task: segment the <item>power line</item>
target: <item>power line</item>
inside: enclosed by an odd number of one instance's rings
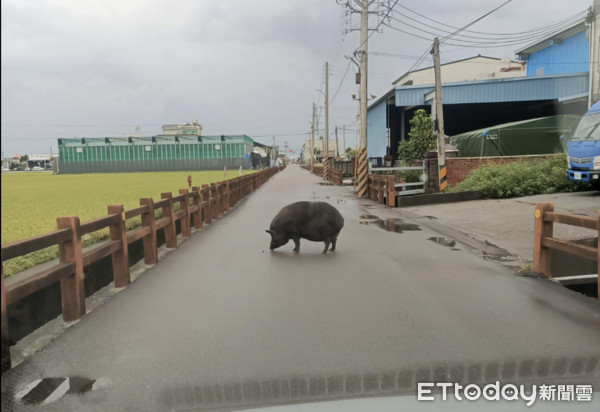
[[[340,90],[348,71],[350,66],[351,61],[348,61],[346,69],[338,87],[333,96],[330,100],[329,103],[332,104],[337,95]]]
[[[469,27],[500,8],[512,1],[513,0],[507,0],[506,2],[480,17],[468,24],[457,30],[455,33],[457,33]],[[428,47],[418,60],[414,63],[408,71],[409,72],[422,63],[430,50],[430,45]],[[454,34],[450,34],[444,38],[441,42],[446,40]],[[414,35],[417,37],[423,38],[424,37]],[[409,34],[411,33],[406,33]],[[410,34],[413,35],[415,34]],[[425,39],[428,40],[430,39]]]
[[[379,22],[375,28],[367,37],[354,51],[355,54],[370,38],[378,29],[379,27],[383,22],[389,15],[397,4],[399,0],[396,0],[392,6],[391,6],[386,14]],[[368,0],[364,0],[362,1],[366,1]]]
[[[468,30],[463,30],[463,31],[476,34],[480,34],[492,36],[508,36],[515,35],[524,34],[537,31],[537,29],[542,29],[549,26],[539,26],[527,31],[507,33],[496,33],[484,32]],[[459,29],[459,28],[433,19],[410,9],[406,6],[400,5],[399,7],[403,8],[410,12],[428,20],[444,26],[449,27],[455,29]],[[581,13],[577,13],[576,15],[570,16],[572,17],[581,15]]]
[[[533,31],[528,34],[512,37],[483,38],[480,36],[472,36],[461,34],[455,34],[456,37],[452,40],[466,43],[470,43],[475,45],[490,44],[506,44],[506,45],[522,43],[531,41],[534,38],[545,36],[570,26],[575,22],[581,19],[585,11],[555,24],[549,25],[542,30],[537,31]],[[440,38],[446,34],[452,34],[453,32],[431,26],[425,23],[421,22],[399,13],[399,14],[417,22],[431,29],[441,31],[442,33],[429,31],[410,24],[393,16],[390,19],[417,30]],[[457,37],[464,37],[468,39],[477,39],[480,41],[466,40]],[[412,34],[407,32],[407,34],[413,35]]]
[[[493,13],[512,1],[513,0],[506,0],[506,1],[497,7],[486,13],[465,26],[461,27],[463,28],[458,29],[453,33],[441,39],[440,42],[441,43],[452,37],[462,31],[476,23],[486,17]]]
[[[331,48],[329,53],[329,57],[328,61],[333,61],[332,66],[336,66],[340,56],[342,47],[345,40],[346,34],[346,30],[341,30],[345,25],[344,21],[346,12],[342,8],[336,29],[336,33],[340,34],[336,38],[336,40]]]
[[[400,54],[383,52],[369,51],[368,54],[377,56],[392,57],[402,59],[406,59],[413,60],[418,59],[418,56],[408,55],[404,55]]]

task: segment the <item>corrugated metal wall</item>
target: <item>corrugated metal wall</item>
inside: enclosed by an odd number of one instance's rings
[[[386,155],[386,134],[387,124],[386,101],[384,98],[383,100],[373,107],[369,108],[368,112],[367,133],[368,138],[367,141],[367,157],[382,157]]]
[[[561,75],[525,77],[505,79],[443,84],[442,88],[443,104],[483,103],[546,100],[553,100],[588,92],[589,77],[588,73],[578,73]],[[426,86],[410,86],[396,87],[395,92],[396,106],[419,106],[431,103],[425,101],[425,96],[434,89],[433,85]],[[371,116],[371,109],[368,115]]]
[[[555,44],[534,53],[527,59],[527,76],[546,75],[585,72],[589,72],[589,43],[585,30],[566,39],[560,44]]]
[[[252,140],[248,138],[222,141],[218,139],[205,140],[201,142],[190,140],[176,143],[174,137],[163,139],[153,143],[150,138],[136,139],[128,144],[126,139],[112,139],[108,142],[103,139],[84,139],[84,141],[71,139],[59,139],[59,167],[60,173],[92,173],[115,172],[155,171],[186,170],[219,170],[226,166],[230,168],[249,167],[249,161],[246,155],[252,152],[253,147]]]

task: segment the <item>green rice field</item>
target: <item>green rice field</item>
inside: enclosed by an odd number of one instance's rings
[[[125,173],[66,175],[55,175],[50,172],[33,172],[1,173],[1,230],[2,244],[8,243],[56,230],[56,218],[60,216],[78,216],[82,222],[106,215],[108,204],[123,204],[126,210],[138,207],[140,198],[149,197],[158,200],[162,192],[172,192],[175,197],[180,189],[187,188],[187,172]],[[58,247],[52,247],[44,250],[4,262],[4,275],[11,275],[57,257]],[[228,171],[226,178],[223,171],[190,171],[193,186],[199,186],[239,176],[239,171]],[[85,246],[107,237],[108,229],[85,236],[83,240]],[[139,217],[127,221],[128,229],[140,224]],[[244,174],[252,172],[244,170]]]

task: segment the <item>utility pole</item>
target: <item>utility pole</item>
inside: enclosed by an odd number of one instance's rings
[[[336,157],[339,157],[339,148],[338,131],[338,127],[336,124],[335,129],[336,147]]]
[[[600,100],[600,36],[600,0],[594,0],[591,12],[586,20],[590,25],[590,48],[589,57],[590,61],[589,80],[590,89],[589,94],[588,107]]]
[[[360,47],[358,52],[360,77],[359,106],[359,142],[358,165],[358,198],[366,197],[367,191],[367,174],[368,170],[367,151],[367,74],[368,66],[367,62],[368,40],[368,12],[369,0],[362,0],[361,5]]]
[[[315,122],[315,104],[313,101],[312,108],[312,115],[311,136],[311,140],[310,153],[311,155],[309,164],[310,170],[312,173],[314,166],[314,142]]]
[[[447,180],[445,160],[445,140],[443,115],[442,92],[441,72],[439,50],[439,41],[438,37],[435,37],[433,47],[431,52],[434,58],[435,86],[435,111],[434,128],[437,134],[438,167],[439,175],[439,190],[442,191],[447,187]]]
[[[328,144],[329,136],[328,138],[329,114],[329,69],[328,62],[326,62],[325,67],[325,126],[323,147],[324,153],[324,163],[323,168],[324,174],[323,178],[327,180],[329,176],[329,155]]]
[[[345,154],[346,152],[346,148],[345,131],[345,123],[343,126],[343,153]],[[343,156],[345,157],[345,155]]]

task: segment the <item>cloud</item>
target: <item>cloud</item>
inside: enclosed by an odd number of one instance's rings
[[[344,59],[343,54],[351,55],[359,42],[359,32],[344,33],[349,20],[355,28],[358,15],[344,16],[344,9],[333,0],[180,1],[110,0],[95,1],[59,0],[2,0],[2,146],[5,153],[47,150],[50,143],[56,147],[56,137],[121,135],[141,124],[144,134],[156,134],[163,123],[183,123],[197,116],[207,133],[243,133],[263,136],[300,134],[288,138],[299,149],[310,127],[312,101],[323,106],[323,96],[314,89],[324,89],[323,66],[327,59],[331,65],[330,92],[340,91],[331,108],[330,125],[354,122],[359,104],[349,96],[358,89],[354,81],[355,66]],[[513,2],[475,26],[476,31],[518,31],[555,21],[589,6],[589,1],[575,0],[567,7],[559,0]],[[492,8],[492,4],[462,0],[448,2],[423,0],[401,3],[423,14],[457,26],[463,25]],[[380,96],[391,88],[391,82],[411,66],[414,60],[369,56],[369,91]],[[384,32],[372,34],[368,50],[420,56],[429,44],[382,26]],[[480,50],[443,47],[442,58],[450,60],[476,54]],[[496,56],[511,54],[515,48],[489,51]],[[540,7],[544,7],[544,16],[539,16]]]

